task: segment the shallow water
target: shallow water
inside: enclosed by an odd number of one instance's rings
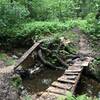
[[[39,73],[35,75],[34,74],[31,80],[30,79],[24,80],[23,79],[23,84],[25,88],[26,88],[30,95],[31,93],[32,95],[38,93],[38,92],[42,92],[46,90],[51,84],[52,82],[57,80],[57,78],[61,76],[63,73],[63,71],[57,70],[46,69],[44,70]]]

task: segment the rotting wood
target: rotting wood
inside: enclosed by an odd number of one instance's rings
[[[25,52],[21,58],[17,61],[15,65],[14,70],[20,65],[21,65],[28,56],[40,45],[43,41],[43,40],[36,42],[29,50]]]

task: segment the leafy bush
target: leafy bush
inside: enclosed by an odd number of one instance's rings
[[[27,9],[22,5],[16,2],[11,3],[5,2],[1,3],[0,4],[0,28],[3,28],[3,30],[0,29],[0,31],[3,31],[5,27],[11,27],[15,25],[20,23],[20,21],[21,23],[23,19],[27,16],[28,16],[29,13]]]
[[[81,30],[86,33],[91,33],[89,32],[94,31],[94,19],[93,21],[90,17],[90,20],[89,18],[87,19],[81,20],[83,19],[70,20],[66,21],[66,26],[67,24],[68,29],[73,29],[71,28],[77,27]]]
[[[6,29],[4,33],[8,33],[7,34],[1,35],[0,39],[3,45],[3,43],[20,43],[21,43],[21,42],[26,40],[26,41],[28,40],[41,39],[41,37],[51,35],[53,33],[61,32],[62,34],[62,32],[67,30],[67,28],[65,24],[64,23],[54,22],[38,22],[30,21],[32,22],[28,22],[23,24],[18,27],[15,27],[14,29],[14,27],[10,29]]]
[[[16,75],[17,76],[13,76],[11,80],[11,82],[12,86],[13,86],[18,89],[22,86],[22,80],[20,76]]]

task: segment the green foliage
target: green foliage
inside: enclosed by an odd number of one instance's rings
[[[19,89],[20,88],[22,84],[22,80],[20,76],[14,76],[13,78],[12,76],[11,83],[15,88]]]
[[[12,2],[9,0],[0,0],[0,40],[1,44],[3,44],[7,43],[7,45],[14,43],[13,44],[23,41],[27,39],[28,41],[28,42],[38,38],[39,39],[44,36],[46,35],[46,36],[53,33],[61,33],[66,30],[69,30],[75,27],[79,27],[80,29],[86,33],[94,40],[98,40],[100,37],[100,21],[96,21],[95,18],[97,11],[99,10],[100,0],[91,0],[84,1],[84,0],[42,0],[15,0]],[[35,22],[38,21],[40,22]],[[61,23],[64,22],[66,23]]]
[[[26,0],[28,1],[24,4],[26,4],[28,9],[30,13],[30,17],[35,19],[36,20],[40,20],[38,21],[43,20],[41,21],[48,20],[56,20],[58,19],[59,21],[63,21],[70,17],[71,17],[71,18],[75,16],[75,12],[74,8],[75,10],[75,5],[76,5],[74,0],[62,0],[64,1],[60,0],[51,0],[53,1],[49,0],[37,0],[39,1],[33,0]]]
[[[64,23],[56,22],[33,22],[35,21],[31,22],[25,23],[21,25],[18,27],[13,28],[5,30],[5,33],[8,33],[6,34],[5,35],[0,37],[1,38],[0,40],[2,43],[3,44],[6,42],[12,44],[12,43],[14,44],[16,43],[17,45],[18,41],[20,44],[20,41],[31,40],[31,41],[35,39],[38,40],[42,38],[44,36],[48,36],[49,34],[49,36],[54,33],[58,33],[59,31],[59,33],[67,30],[67,28],[65,24]]]
[[[3,2],[5,3],[0,3],[0,29],[1,27],[0,32],[1,34],[2,30],[1,31],[2,27],[4,29],[7,27],[11,27],[22,22],[23,19],[27,16],[28,16],[29,13],[27,9],[22,5],[16,2],[11,3],[7,2]]]
[[[36,35],[40,35],[45,34],[43,35],[48,35],[52,33],[65,31],[67,28],[65,24],[57,22],[28,22],[30,23],[23,24],[22,27],[23,30],[20,30],[20,33],[18,32],[20,34],[24,35],[23,36],[31,34],[29,35],[32,36],[35,34]]]
[[[67,93],[66,97],[59,97],[58,100],[97,100],[99,100],[95,98],[95,99],[92,98],[87,96],[88,95],[83,95],[77,96],[77,97],[72,94],[71,92],[67,92]]]

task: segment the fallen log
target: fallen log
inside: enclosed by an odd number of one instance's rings
[[[46,65],[47,68],[49,65],[49,68],[56,69],[65,70],[65,68],[59,67],[56,66],[49,62],[50,61],[45,60],[42,54],[41,48],[39,51],[38,49],[38,55],[43,64]]]
[[[55,56],[60,63],[65,67],[68,68],[68,64],[62,60],[59,56],[55,55]],[[44,51],[46,51],[51,54],[54,53],[52,51],[48,49],[41,46],[40,48]]]

